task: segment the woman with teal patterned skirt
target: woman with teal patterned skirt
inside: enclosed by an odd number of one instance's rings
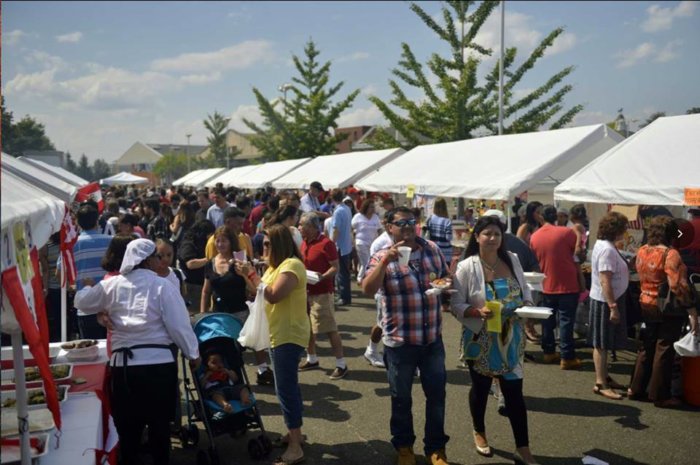
[[[508,416],[515,439],[516,449],[513,458],[517,464],[535,464],[534,459],[529,449],[527,413],[523,397],[523,363],[525,343],[525,335],[522,323],[514,312],[523,305],[532,305],[530,293],[526,285],[521,265],[516,255],[505,250],[504,237],[505,229],[497,216],[485,216],[478,219],[466,250],[466,259],[458,264],[454,282],[455,293],[451,300],[451,312],[464,326],[462,338],[462,359],[468,363],[472,384],[469,396],[470,409],[473,423],[475,446],[478,453],[487,456],[493,455],[486,438],[484,417],[490,389],[494,377],[499,380],[500,390],[506,401]]]

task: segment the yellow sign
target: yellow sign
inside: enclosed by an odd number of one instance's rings
[[[684,188],[684,204],[688,206],[700,206],[700,188]]]
[[[13,231],[15,246],[15,250],[17,265],[22,282],[25,283],[29,282],[33,277],[33,271],[29,254],[25,233],[24,223],[19,222],[14,225]]]
[[[415,195],[415,185],[411,184],[408,184],[407,186],[406,195],[407,199],[413,199],[413,198]]]

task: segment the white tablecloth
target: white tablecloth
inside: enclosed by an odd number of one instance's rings
[[[94,449],[98,443],[98,434],[101,434],[101,402],[93,392],[70,394],[65,402],[61,404],[62,422],[62,434],[59,440],[60,447],[56,449],[56,438],[52,435],[50,442],[51,447],[47,455],[41,458],[40,465],[94,465],[96,460]]]

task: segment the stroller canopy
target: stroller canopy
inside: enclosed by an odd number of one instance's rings
[[[205,315],[195,322],[193,329],[198,340],[201,343],[208,341],[215,338],[226,338],[234,340],[238,339],[243,324],[231,314],[223,313],[210,313]]]

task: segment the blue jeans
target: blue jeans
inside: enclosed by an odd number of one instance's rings
[[[424,431],[424,451],[426,455],[443,448],[450,438],[444,432],[446,385],[445,352],[443,343],[441,338],[431,344],[423,346],[405,344],[395,348],[385,346],[384,360],[386,365],[392,404],[390,424],[392,443],[395,448],[413,446],[416,438],[413,427],[412,404],[412,386],[416,368],[420,368],[420,379],[426,399],[426,421]]]
[[[543,300],[542,305],[554,309],[552,316],[542,322],[542,332],[541,345],[542,349],[545,354],[553,354],[556,350],[556,343],[554,334],[554,330],[556,325],[556,315],[559,314],[560,346],[561,358],[564,360],[571,360],[576,358],[574,343],[574,327],[578,302],[579,293],[569,293],[565,294],[543,294]]]
[[[301,393],[298,380],[298,366],[300,358],[305,348],[295,344],[287,343],[271,349],[270,354],[273,366],[276,393],[281,407],[285,423],[288,429],[300,428],[302,425],[302,414],[303,406]]]
[[[336,277],[336,287],[338,291],[339,297],[346,304],[350,304],[352,299],[351,292],[351,280],[350,271],[352,254],[339,256],[339,268]]]

